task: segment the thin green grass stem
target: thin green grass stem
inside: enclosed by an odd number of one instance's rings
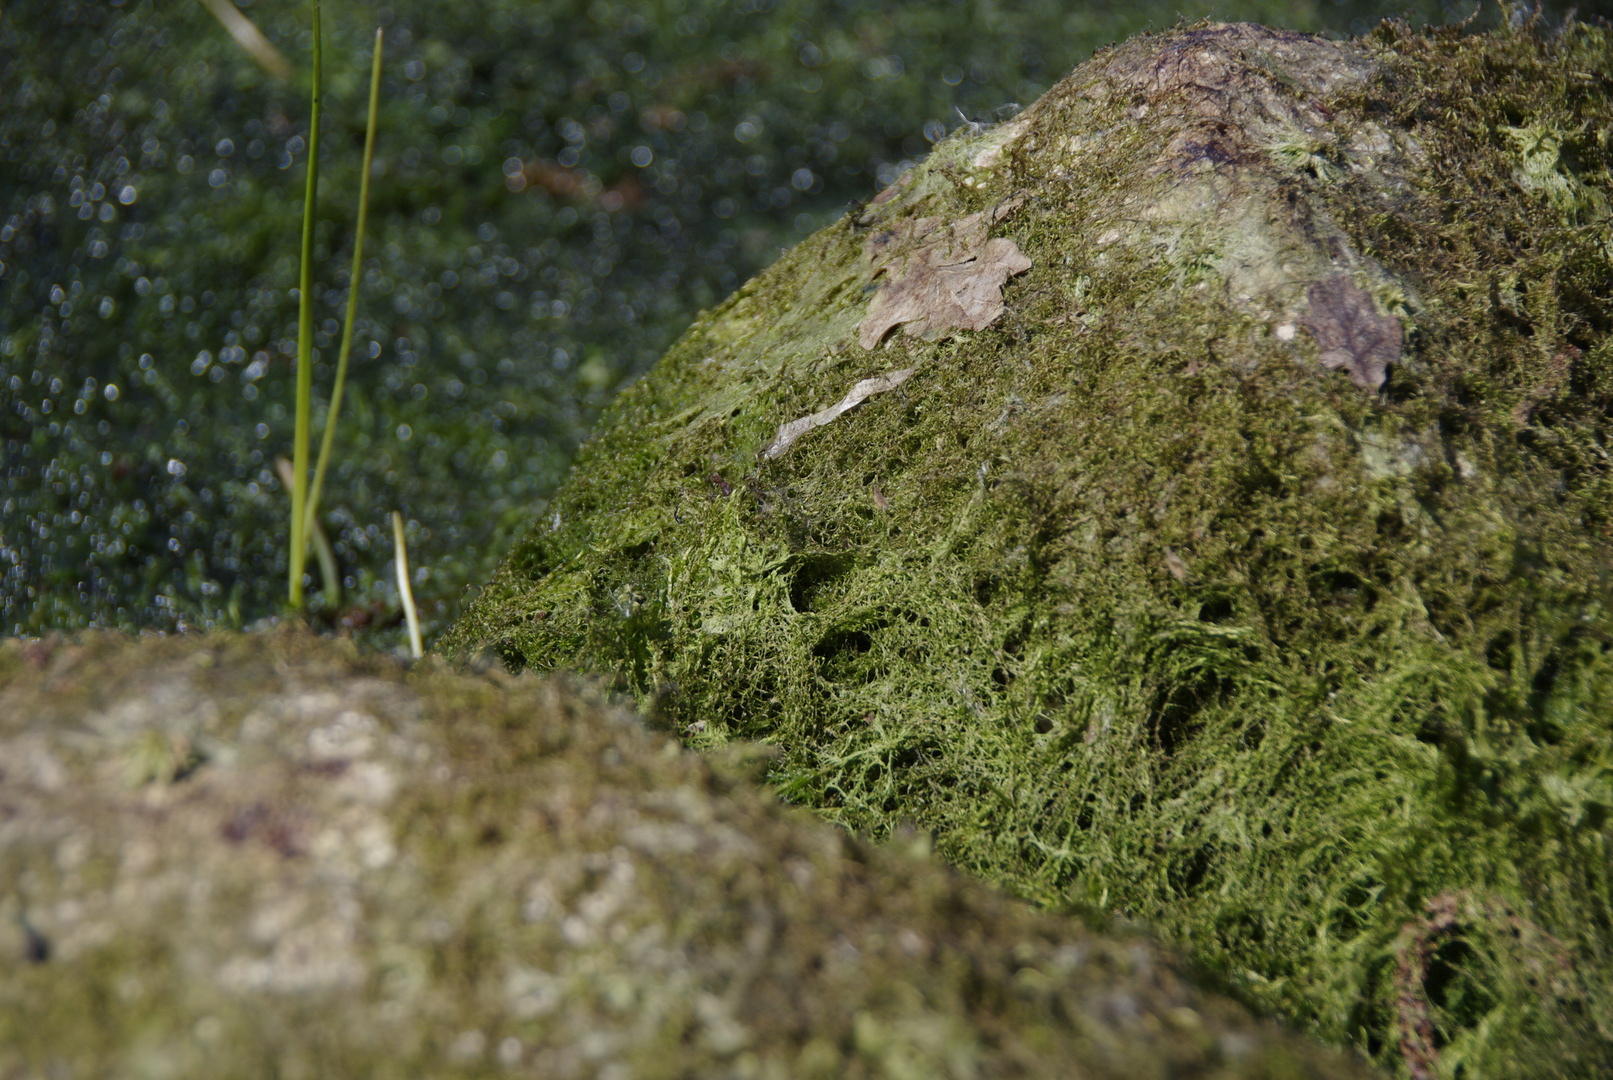
[[[317,516],[311,516],[306,537],[315,554],[321,573],[323,607],[329,608],[340,603],[342,588],[333,547]],[[292,489],[295,482],[292,463],[282,456],[276,456],[276,468],[283,485],[288,491]]]
[[[306,560],[307,484],[313,360],[312,351],[312,274],[314,219],[317,196],[322,62],[320,2],[314,0],[312,98],[308,145],[308,160],[303,221],[299,286],[299,320],[293,463],[292,514],[289,559],[289,603],[296,611],[303,608],[303,574]]]
[[[325,422],[320,451],[306,510],[307,527],[313,526],[331,452],[343,395],[355,323],[362,264],[363,245],[366,227],[370,179],[376,137],[383,38],[383,31],[377,27],[373,53],[369,105],[356,230],[344,327],[333,391]]]

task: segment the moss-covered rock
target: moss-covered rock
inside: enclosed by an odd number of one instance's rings
[[[1420,36],[1390,24],[1355,42],[1208,23],[1136,40],[1094,57],[1011,123],[958,133],[877,200],[805,242],[692,329],[609,413],[563,489],[448,639],[448,648],[495,647],[516,664],[616,671],[659,703],[697,746],[760,738],[783,749],[772,777],[787,795],[875,836],[916,821],[953,862],[1041,902],[1080,901],[1150,921],[1261,1002],[1410,1076],[1601,1075],[1613,1067],[1613,903],[1607,851],[1613,795],[1613,620],[1607,604],[1613,481],[1607,450],[1613,379],[1613,253],[1608,212],[1613,40],[1606,26]]]
[[[0,1077],[403,1077],[462,1075],[569,1077],[1354,1077],[1366,1069],[1254,1020],[1236,1004],[1196,989],[1171,957],[1135,934],[1098,932],[997,895],[911,850],[876,848],[779,804],[749,779],[744,754],[707,761],[585,690],[529,677],[479,680],[429,665],[412,670],[303,634],[0,644]]]

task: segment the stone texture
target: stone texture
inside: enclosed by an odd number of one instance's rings
[[[564,681],[452,674],[437,662],[404,667],[301,632],[130,640],[112,637],[0,643],[0,1078],[135,1076],[148,1078],[509,1076],[566,1077],[1359,1077],[1363,1069],[1261,1022],[1195,982],[1172,956],[1135,932],[1036,912],[941,867],[915,838],[878,849],[777,802],[750,778],[766,758],[739,746],[708,760],[587,690]]]

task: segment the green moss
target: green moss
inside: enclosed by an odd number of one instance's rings
[[[1391,24],[1353,44],[1216,24],[1186,28],[1100,54],[1009,125],[956,135],[889,197],[813,236],[695,326],[608,414],[562,490],[448,638],[449,649],[496,648],[512,664],[614,671],[699,746],[762,738],[783,750],[772,779],[787,796],[876,837],[916,821],[955,864],[1044,903],[1078,902],[1146,920],[1187,945],[1256,1001],[1407,1074],[1594,1075],[1613,1065],[1608,844],[1613,771],[1606,541],[1613,519],[1606,451],[1613,266],[1605,216],[1613,103],[1595,75],[1613,62],[1606,28],[1418,36]],[[863,250],[870,236],[925,215],[952,221],[1022,193],[1029,199],[999,227],[1034,263],[1003,289],[1009,310],[991,329],[927,343],[898,334],[866,354],[854,332],[879,281]],[[1318,317],[1332,304],[1357,326],[1405,334],[1380,394],[1320,366]],[[858,379],[913,366],[917,373],[769,461],[760,457],[778,425],[833,404]]]

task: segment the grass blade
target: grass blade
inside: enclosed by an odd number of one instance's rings
[[[316,515],[309,517],[306,541],[311,544],[320,568],[322,585],[322,605],[328,609],[340,604],[342,593],[341,579],[333,548]],[[293,489],[295,481],[292,463],[282,456],[277,456],[275,460],[276,470],[287,492]]]
[[[312,369],[312,315],[313,311],[312,276],[314,218],[317,195],[322,60],[320,2],[313,0],[313,58],[311,114],[308,144],[308,160],[302,233],[299,291],[299,319],[293,467],[292,512],[289,560],[289,603],[298,611],[303,607],[303,574],[306,558],[307,479]]]
[[[411,654],[416,660],[422,656],[423,652],[416,610],[410,585],[403,521],[399,512],[394,511],[392,517],[394,535],[397,582],[409,632]]]
[[[371,168],[373,160],[377,122],[382,52],[382,30],[377,27],[373,54],[369,105],[355,238],[345,321],[333,391],[327,414],[320,450],[306,512],[308,527],[313,526],[332,447],[344,390],[355,322],[361,273],[363,245],[366,227]]]
[[[291,65],[251,20],[246,17],[230,0],[201,0],[202,4],[214,15],[232,37],[266,72],[279,79],[289,79],[294,74]]]

